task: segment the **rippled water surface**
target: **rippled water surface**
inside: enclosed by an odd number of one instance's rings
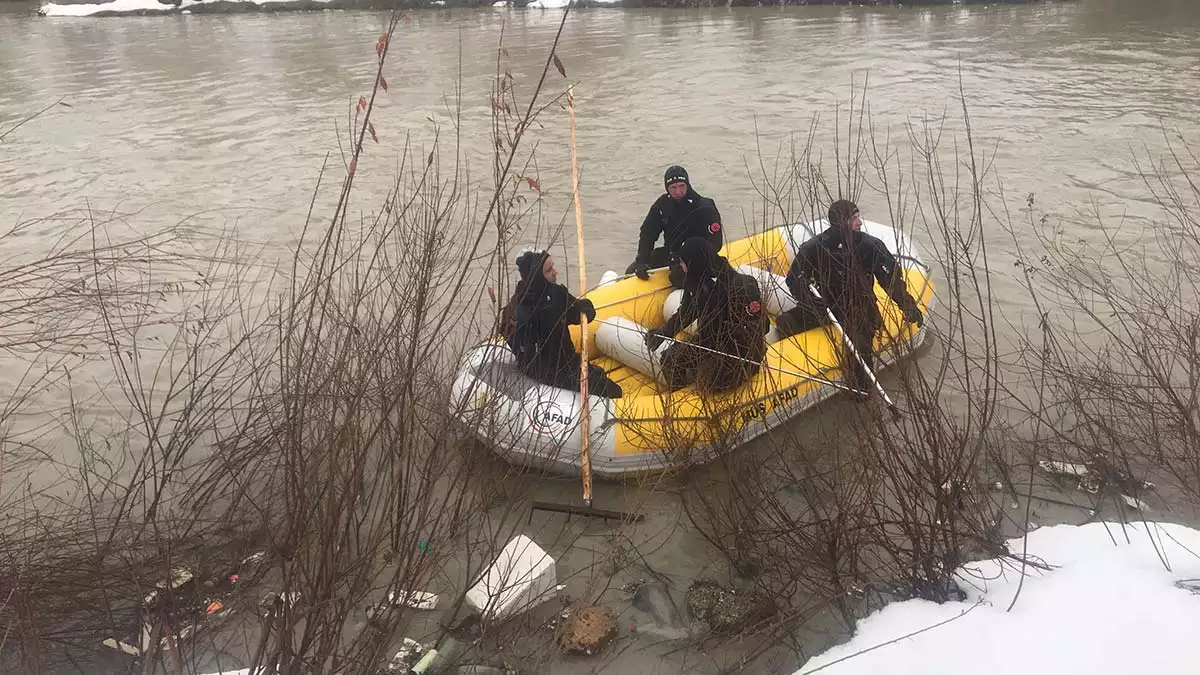
[[[973,127],[1010,196],[1036,192],[1040,206],[1065,217],[1087,238],[1089,204],[1136,217],[1154,214],[1130,158],[1135,147],[1162,151],[1164,125],[1196,143],[1200,137],[1200,6],[1187,0],[1085,0],[1067,3],[951,8],[830,8],[579,11],[568,21],[560,50],[568,75],[577,83],[578,131],[590,278],[629,262],[644,210],[660,191],[662,170],[676,161],[688,168],[699,191],[716,199],[735,236],[763,214],[746,165],[757,167],[757,142],[769,156],[794,132],[802,139],[814,114],[832,121],[835,107],[869,76],[868,101],[878,127],[958,111],[960,81],[970,103]],[[0,224],[77,206],[138,212],[133,222],[148,229],[187,218],[234,227],[241,237],[271,244],[281,256],[298,232],[323,158],[336,151],[350,102],[369,89],[375,41],[387,17],[381,13],[344,11],[51,20],[9,11],[0,16],[0,128],[61,97],[71,105],[30,123],[0,144]],[[487,175],[488,94],[502,25],[511,69],[526,92],[539,72],[561,16],[555,11],[419,11],[396,38],[387,73],[391,86],[375,119],[381,141],[361,167],[367,190],[382,190],[407,134],[428,143],[435,121],[446,125],[461,71],[464,135],[475,176]],[[539,166],[553,222],[569,215],[569,161],[564,114],[551,111],[540,131]],[[993,255],[1006,256],[1007,234],[995,231]],[[862,201],[868,218],[883,205],[869,196]],[[821,134],[816,140],[828,155],[834,140]],[[364,196],[355,206],[368,211],[373,204]],[[904,146],[904,131],[896,125],[893,135]]]
[[[996,168],[1013,194],[1036,191],[1047,207],[1063,211],[1091,200],[1127,199],[1143,193],[1128,160],[1132,144],[1161,144],[1161,123],[1196,138],[1200,121],[1200,7],[1162,0],[926,9],[805,8],[674,11],[581,11],[568,22],[561,51],[570,76],[579,83],[579,154],[583,165],[587,222],[596,225],[590,255],[598,271],[628,259],[638,221],[658,190],[662,167],[677,160],[689,168],[700,191],[716,198],[736,231],[758,206],[744,163],[756,163],[756,129],[768,154],[791,132],[804,133],[814,113],[828,117],[869,74],[869,101],[877,126],[955,110],[959,75],[971,103],[975,131],[996,148]],[[336,11],[291,14],[57,19],[0,14],[0,119],[8,120],[63,96],[73,107],[31,124],[5,143],[0,158],[0,222],[79,204],[147,211],[147,222],[225,208],[244,236],[268,239],[294,231],[324,154],[338,148],[334,129],[345,121],[345,106],[365,89],[382,14]],[[406,130],[427,141],[432,131],[427,115],[444,121],[461,59],[464,116],[477,150],[485,147],[488,88],[502,22],[508,21],[505,42],[522,85],[537,73],[558,22],[557,11],[418,12],[397,40],[390,72],[391,88],[377,122],[385,144],[376,154],[377,172],[394,159]],[[540,161],[547,188],[565,187],[569,168],[561,127],[545,131]]]

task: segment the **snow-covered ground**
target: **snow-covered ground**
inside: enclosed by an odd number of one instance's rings
[[[968,595],[966,602],[941,604],[918,600],[893,603],[861,621],[852,640],[814,657],[793,675],[1011,675],[1111,675],[1200,673],[1200,531],[1172,524],[1140,523],[1096,523],[1083,526],[1062,525],[1037,529],[1027,539],[1010,540],[1008,550],[1054,567],[1047,572],[992,560],[965,565],[958,571],[959,585]]]

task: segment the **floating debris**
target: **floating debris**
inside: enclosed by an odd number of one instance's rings
[[[1116,492],[1125,504],[1134,509],[1141,511],[1150,510],[1145,503],[1130,495],[1133,493],[1151,491],[1157,488],[1153,483],[1135,478],[1127,471],[1097,453],[1093,455],[1084,463],[1076,463],[1044,460],[1037,463],[1040,469],[1056,476],[1076,479],[1076,488],[1085,493],[1095,495],[1107,491]]]
[[[235,610],[226,602],[240,578],[238,565],[228,565],[202,578],[198,571],[190,567],[174,567],[169,570],[167,578],[157,582],[153,590],[142,598],[138,628],[130,627],[129,633],[120,639],[110,636],[101,641],[101,645],[138,658],[151,649],[154,631],[151,622],[166,613],[169,617],[164,624],[177,627],[173,632],[162,636],[158,643],[162,650],[171,650],[209,628],[218,620],[231,615]]]
[[[643,583],[635,590],[631,605],[635,608],[652,616],[659,627],[676,631],[681,630],[687,626],[671,598],[669,590],[666,585],[660,582],[654,583]]]
[[[456,668],[455,675],[516,675],[516,670],[483,665],[464,665]]]
[[[503,619],[525,611],[550,598],[557,587],[555,560],[525,535],[518,535],[505,546],[477,584],[468,590],[465,597],[467,604],[488,620]]]
[[[394,605],[402,605],[416,609],[425,610],[432,610],[436,608],[439,601],[439,595],[435,593],[422,591],[401,591],[403,592],[390,591],[385,598],[387,602]]]
[[[169,589],[175,591],[190,582],[194,579],[194,572],[186,568],[173,568],[169,574],[169,578],[156,583],[155,588],[143,600],[144,605],[150,605],[154,603],[159,599],[161,592]]]
[[[608,644],[617,634],[617,621],[615,613],[609,607],[596,605],[583,608],[571,614],[567,620],[560,635],[560,645],[567,651],[592,655]]]
[[[735,632],[755,622],[774,614],[775,610],[774,604],[767,598],[756,592],[739,592],[721,587],[718,583],[709,579],[698,579],[692,583],[687,593],[687,604],[692,615],[707,622],[715,633],[728,633]]]
[[[373,622],[382,621],[398,607],[403,606],[421,610],[432,610],[436,608],[440,598],[439,594],[422,591],[389,591],[383,602],[374,603],[367,606],[366,613],[368,620]]]
[[[632,595],[636,594],[648,581],[642,577],[634,581],[631,581],[625,584],[620,588],[621,592]]]
[[[271,612],[293,607],[299,600],[301,596],[300,592],[296,591],[283,592],[285,593],[273,592],[267,592],[259,602],[260,615],[264,617],[270,616]]]
[[[1147,511],[1151,509],[1142,501],[1128,495],[1122,494],[1121,497],[1125,504],[1131,508],[1140,511]]]
[[[417,641],[407,637],[404,637],[400,649],[396,652],[388,663],[385,668],[385,672],[401,672],[406,673],[410,671],[420,659],[426,648]]]

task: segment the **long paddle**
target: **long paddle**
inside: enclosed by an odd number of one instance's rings
[[[589,508],[592,503],[592,488],[589,441],[590,431],[590,410],[588,388],[588,376],[589,368],[587,334],[588,320],[585,314],[580,317],[580,355],[581,359],[580,372],[581,411],[580,428],[582,440],[581,470],[583,502]],[[587,291],[582,212],[579,189],[575,135],[575,112],[572,86],[567,89],[567,97],[570,125],[571,160],[574,204],[577,229],[578,260],[581,298]]]
[[[900,411],[879,382],[875,375],[865,362],[863,358],[824,299],[819,292],[814,284],[810,282],[808,287],[810,292],[824,307],[827,317],[839,333],[844,343],[866,373],[870,381],[883,399],[886,405],[895,417],[900,417]]]

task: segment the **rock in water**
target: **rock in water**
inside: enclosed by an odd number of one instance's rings
[[[616,614],[610,608],[603,606],[590,606],[572,613],[567,620],[560,638],[560,643],[565,650],[593,655],[615,637],[617,630]]]
[[[739,592],[722,587],[711,579],[697,579],[689,588],[687,595],[688,606],[693,616],[706,621],[715,633],[732,633],[769,616],[775,612],[774,604],[767,598],[756,592]]]

